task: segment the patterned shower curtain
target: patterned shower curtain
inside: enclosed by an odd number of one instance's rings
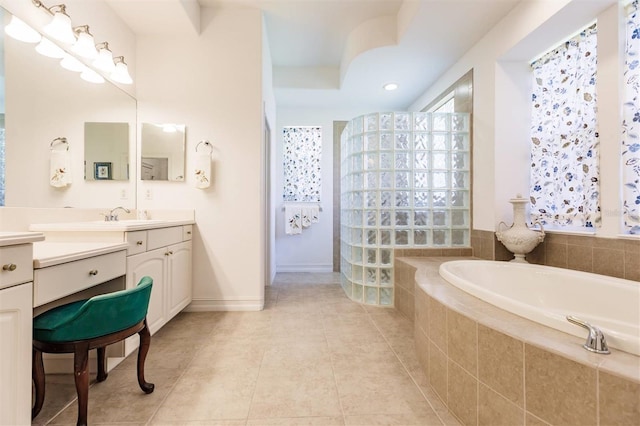
[[[592,227],[600,222],[598,150],[599,146],[596,115],[596,56],[597,39],[595,24],[532,64],[533,76],[531,147],[531,218],[551,226]]]
[[[627,10],[626,35],[626,50],[624,70],[624,77],[625,87],[623,109],[622,161],[623,193],[623,213],[624,225],[627,232],[633,234],[640,234],[640,13],[638,13],[638,2],[634,1]]]

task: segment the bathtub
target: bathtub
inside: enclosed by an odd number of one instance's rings
[[[454,286],[484,301],[517,315],[575,336],[587,338],[587,330],[568,322],[565,316],[572,315],[588,322],[602,330],[610,347],[640,356],[640,283],[632,281],[583,272],[538,265],[491,261],[471,260],[456,260],[441,264],[439,270],[441,277]]]

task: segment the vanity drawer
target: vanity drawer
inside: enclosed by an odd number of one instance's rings
[[[9,287],[15,285],[32,281],[33,277],[33,267],[32,244],[22,244],[12,246],[0,247],[0,288]]]
[[[183,238],[183,233],[182,226],[178,226],[174,227],[147,230],[147,249],[148,251],[174,244],[182,242]]]
[[[132,232],[126,232],[125,240],[129,245],[127,249],[127,254],[128,256],[145,252],[147,249],[147,231],[136,231]]]
[[[90,287],[97,285],[126,274],[126,250],[115,252],[35,270],[34,275],[34,307],[39,306]]]
[[[182,241],[187,241],[192,239],[193,232],[193,228],[192,225],[185,225],[182,227],[183,233]]]

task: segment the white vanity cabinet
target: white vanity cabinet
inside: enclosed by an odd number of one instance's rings
[[[44,240],[43,234],[32,234],[31,240],[26,233],[13,237],[7,233],[0,233],[0,421],[0,425],[31,425],[31,370],[33,263],[32,256],[32,242]]]
[[[154,229],[144,231],[128,232],[126,236],[129,247],[127,262],[127,288],[133,288],[143,276],[149,276],[153,278],[153,284],[147,319],[151,333],[155,333],[167,322],[188,305],[192,299],[192,264],[191,225]]]

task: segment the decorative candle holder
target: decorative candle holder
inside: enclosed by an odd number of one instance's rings
[[[541,231],[536,231],[529,228],[526,223],[525,216],[525,205],[529,202],[521,194],[517,194],[516,198],[513,198],[508,201],[513,205],[513,224],[504,231],[499,230],[501,225],[507,226],[504,222],[500,222],[496,234],[498,240],[503,243],[506,248],[513,253],[515,257],[511,262],[528,263],[525,259],[525,255],[531,252],[538,244],[544,240],[545,234],[542,224],[538,221],[536,222],[540,227]]]

